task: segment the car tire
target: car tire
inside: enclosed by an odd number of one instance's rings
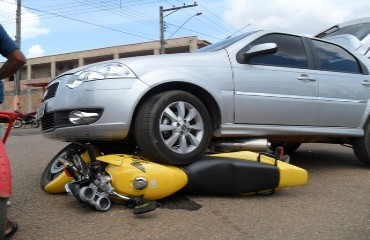
[[[209,144],[211,136],[211,121],[207,110],[203,103],[198,98],[191,94],[183,91],[169,91],[158,94],[151,97],[143,104],[138,113],[135,122],[134,130],[136,140],[141,151],[150,161],[167,164],[178,165],[185,165],[197,160],[205,151]]]
[[[370,122],[368,122],[364,130],[364,136],[360,138],[357,138],[353,139],[352,143],[354,152],[357,159],[363,163],[370,166]]]
[[[275,151],[277,147],[283,147],[284,151],[285,152],[283,153],[288,155],[294,153],[301,145],[301,143],[272,143],[270,149],[273,151]]]

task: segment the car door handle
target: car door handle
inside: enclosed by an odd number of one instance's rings
[[[310,75],[304,74],[303,74],[298,77],[297,78],[298,80],[305,81],[317,81],[317,79],[309,76]]]
[[[366,80],[364,80],[361,84],[365,86],[369,86],[370,85],[370,81]]]

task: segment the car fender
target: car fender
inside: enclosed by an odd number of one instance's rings
[[[221,117],[223,122],[233,122],[234,96],[234,85],[232,77],[232,71],[229,64],[222,66],[169,66],[149,67],[146,73],[140,76],[140,80],[149,86],[148,92],[153,89],[162,85],[175,83],[180,84],[184,83],[196,86],[208,92],[215,100],[222,110]],[[229,107],[222,107],[227,106]]]

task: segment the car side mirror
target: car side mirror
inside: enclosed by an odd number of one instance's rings
[[[248,60],[253,57],[259,55],[269,54],[273,54],[277,52],[278,48],[277,49],[277,44],[273,43],[262,43],[264,44],[259,44],[254,46],[248,50],[248,51],[243,54],[244,60]]]

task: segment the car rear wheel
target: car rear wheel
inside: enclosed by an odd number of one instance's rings
[[[365,164],[370,165],[370,122],[368,122],[364,130],[365,133],[363,137],[359,138],[355,138],[352,143],[353,143],[353,148],[356,158],[360,161]]]
[[[211,121],[207,110],[201,101],[192,94],[182,91],[168,91],[156,95],[148,99],[139,110],[135,123],[135,138],[142,152],[149,160],[161,163],[177,165],[181,165],[188,164],[198,159],[204,152],[208,146],[211,136]]]

